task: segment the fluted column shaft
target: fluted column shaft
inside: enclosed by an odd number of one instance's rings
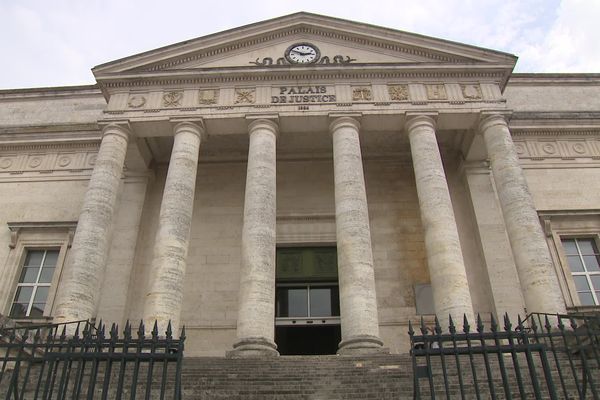
[[[465,314],[469,321],[473,321],[473,308],[454,214],[446,178],[435,133],[435,122],[430,116],[415,116],[408,120],[406,127],[409,137],[421,217],[425,236],[425,243],[429,270],[433,294],[435,312],[441,318],[447,318],[450,314],[455,322],[461,322]]]
[[[54,322],[58,323],[91,318],[95,316],[111,241],[111,233],[115,210],[130,132],[122,126],[112,124],[104,127],[102,139],[84,199],[70,253],[65,266],[54,313]]]
[[[253,120],[249,125],[250,138],[247,169],[242,236],[242,258],[237,329],[237,342],[233,345],[234,349],[230,356],[245,356],[278,355],[274,339],[276,230],[276,145],[278,130],[276,122],[265,119]]]
[[[530,192],[518,159],[506,120],[501,114],[491,114],[483,118],[480,125],[488,155],[505,223],[526,305],[527,312],[558,313],[566,313],[565,304],[553,264]]]
[[[151,327],[155,320],[159,322],[159,332],[163,334],[170,320],[174,331],[178,333],[183,294],[183,289],[193,210],[199,152],[202,136],[204,132],[203,128],[192,122],[181,122],[174,127],[174,142],[164,189],[159,218],[159,224],[155,239],[154,250],[149,288],[146,297],[144,311],[144,321]]]
[[[339,346],[339,353],[365,353],[377,351],[383,344],[379,336],[379,328],[371,240],[365,184],[359,138],[359,122],[352,117],[339,117],[332,121],[329,128],[332,134],[333,144],[336,226],[342,341]]]

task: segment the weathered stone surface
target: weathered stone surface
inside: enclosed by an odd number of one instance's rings
[[[112,124],[106,126],[103,131],[103,138],[85,196],[70,255],[65,266],[58,298],[55,307],[54,322],[64,322],[91,318],[95,315],[111,240],[111,232],[120,182],[129,138],[129,133],[126,128]]]
[[[473,320],[473,308],[455,219],[445,174],[435,134],[435,122],[430,116],[416,116],[408,121],[407,127],[410,143],[422,222],[425,233],[425,242],[434,300],[435,311],[438,316],[445,319],[450,314],[455,321],[461,321],[465,314],[469,320]]]
[[[349,117],[338,117],[331,122],[330,129],[333,139],[336,226],[342,340],[339,351],[344,353],[377,351],[382,345],[379,335],[379,328],[370,231],[367,202],[359,138],[359,124],[356,119]]]
[[[480,125],[480,130],[483,135],[490,162],[507,231],[518,272],[527,312],[562,313],[566,312],[565,304],[550,255],[533,201],[517,156],[507,123],[501,114],[484,115]]]
[[[242,231],[242,267],[240,275],[240,288],[237,333],[238,340],[234,345],[232,356],[254,356],[264,354],[277,354],[274,341],[275,295],[276,206],[276,146],[278,127],[273,121],[262,119],[251,121],[248,128],[250,136],[244,208],[244,219]]]
[[[185,274],[192,218],[199,150],[203,128],[191,122],[181,122],[174,127],[174,143],[163,195],[159,219],[159,225],[154,247],[154,258],[152,264],[150,288],[146,296],[144,311],[144,319],[149,327],[157,320],[159,324],[159,332],[163,333],[171,320],[173,330],[177,332],[179,328],[179,322],[183,296],[183,285]]]

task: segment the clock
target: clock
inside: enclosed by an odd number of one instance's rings
[[[316,62],[320,57],[320,52],[317,47],[312,44],[308,43],[299,43],[289,46],[285,53],[285,56],[288,61],[293,64],[308,64]]]

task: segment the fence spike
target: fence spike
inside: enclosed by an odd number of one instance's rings
[[[484,331],[484,326],[481,317],[479,313],[477,313],[476,324],[477,322],[477,330],[480,334],[481,333]]]
[[[167,339],[172,339],[172,327],[171,320],[169,320],[168,323],[167,328],[165,334]]]
[[[463,332],[465,333],[469,333],[470,331],[470,327],[466,314],[463,314]]]
[[[124,338],[129,341],[130,339],[131,341],[131,325],[129,320],[127,320],[125,326],[123,333],[124,334]]]
[[[36,343],[40,341],[41,339],[41,332],[39,327],[38,327],[34,335],[34,343]]]
[[[185,340],[186,336],[185,329],[185,324],[182,328],[181,335],[180,333],[180,338],[178,338],[182,341]],[[410,321],[409,322],[410,324]]]
[[[562,331],[564,331],[565,327],[562,321],[562,317],[561,319],[560,316],[557,312],[556,316],[558,321],[558,323],[557,327]]]
[[[546,316],[545,314],[545,329],[549,332],[551,331],[552,327],[550,321],[547,314]]]
[[[415,334],[412,324],[412,323],[409,319],[408,329],[409,327],[408,332],[409,336],[414,336],[414,332]]]
[[[505,313],[504,316],[504,330],[507,331],[507,332],[512,330],[512,324],[509,317],[508,313]]]
[[[449,316],[449,332],[454,335],[456,332],[456,328],[452,317],[450,313]]]
[[[495,318],[493,313],[490,313],[490,328],[492,332],[497,332],[498,327],[497,322]]]
[[[538,333],[537,332],[538,327],[535,321],[535,317],[534,319],[532,316],[530,326],[534,333]]]
[[[158,337],[158,325],[157,320],[155,320],[153,328],[151,334],[153,339],[157,339]]]
[[[570,317],[569,316],[570,324],[571,328],[575,331],[576,330],[578,326],[574,318]]]
[[[140,320],[140,324],[139,325],[137,335],[138,333],[138,338],[143,339],[145,336],[145,330],[144,321],[142,320]]]
[[[105,326],[102,322],[102,320],[101,319],[98,328],[97,337],[100,339],[104,339],[105,337]]]
[[[114,323],[112,323],[110,331],[110,336],[112,340],[116,340],[118,336],[118,325],[117,325]]]
[[[423,316],[421,316],[420,324],[420,328],[422,335],[425,335],[427,332],[427,327],[425,325]]]
[[[66,336],[66,324],[64,324],[63,327],[62,332],[61,332],[59,340],[61,341],[61,342],[65,340]]]
[[[441,324],[440,326],[439,320],[437,316],[437,314],[434,319],[434,323],[435,325],[434,330],[437,335],[441,335],[442,331]]]
[[[523,323],[520,314],[518,316],[518,320],[517,329],[522,332],[524,329]]]
[[[78,323],[75,330],[73,337],[75,339],[79,339],[79,330],[80,326],[79,323]]]

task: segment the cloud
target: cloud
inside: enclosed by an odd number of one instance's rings
[[[287,0],[257,0],[250,2],[226,0],[210,3],[194,0],[170,0],[169,4],[156,0],[135,1],[109,0],[31,0],[20,2],[0,1],[0,36],[11,39],[3,42],[4,63],[0,64],[0,88],[94,83],[90,70],[95,65],[174,43],[294,12],[306,11],[383,26],[516,54],[520,57],[516,70],[523,72],[592,72],[600,70],[600,48],[596,26],[600,18],[600,0],[406,0],[306,0],[302,2]]]
[[[527,64],[541,72],[600,72],[600,35],[597,30],[598,21],[600,21],[600,2],[596,1],[574,0],[563,0],[558,9],[558,15],[555,22],[548,32],[544,40],[537,44],[533,44],[528,48],[523,49],[523,57]]]

